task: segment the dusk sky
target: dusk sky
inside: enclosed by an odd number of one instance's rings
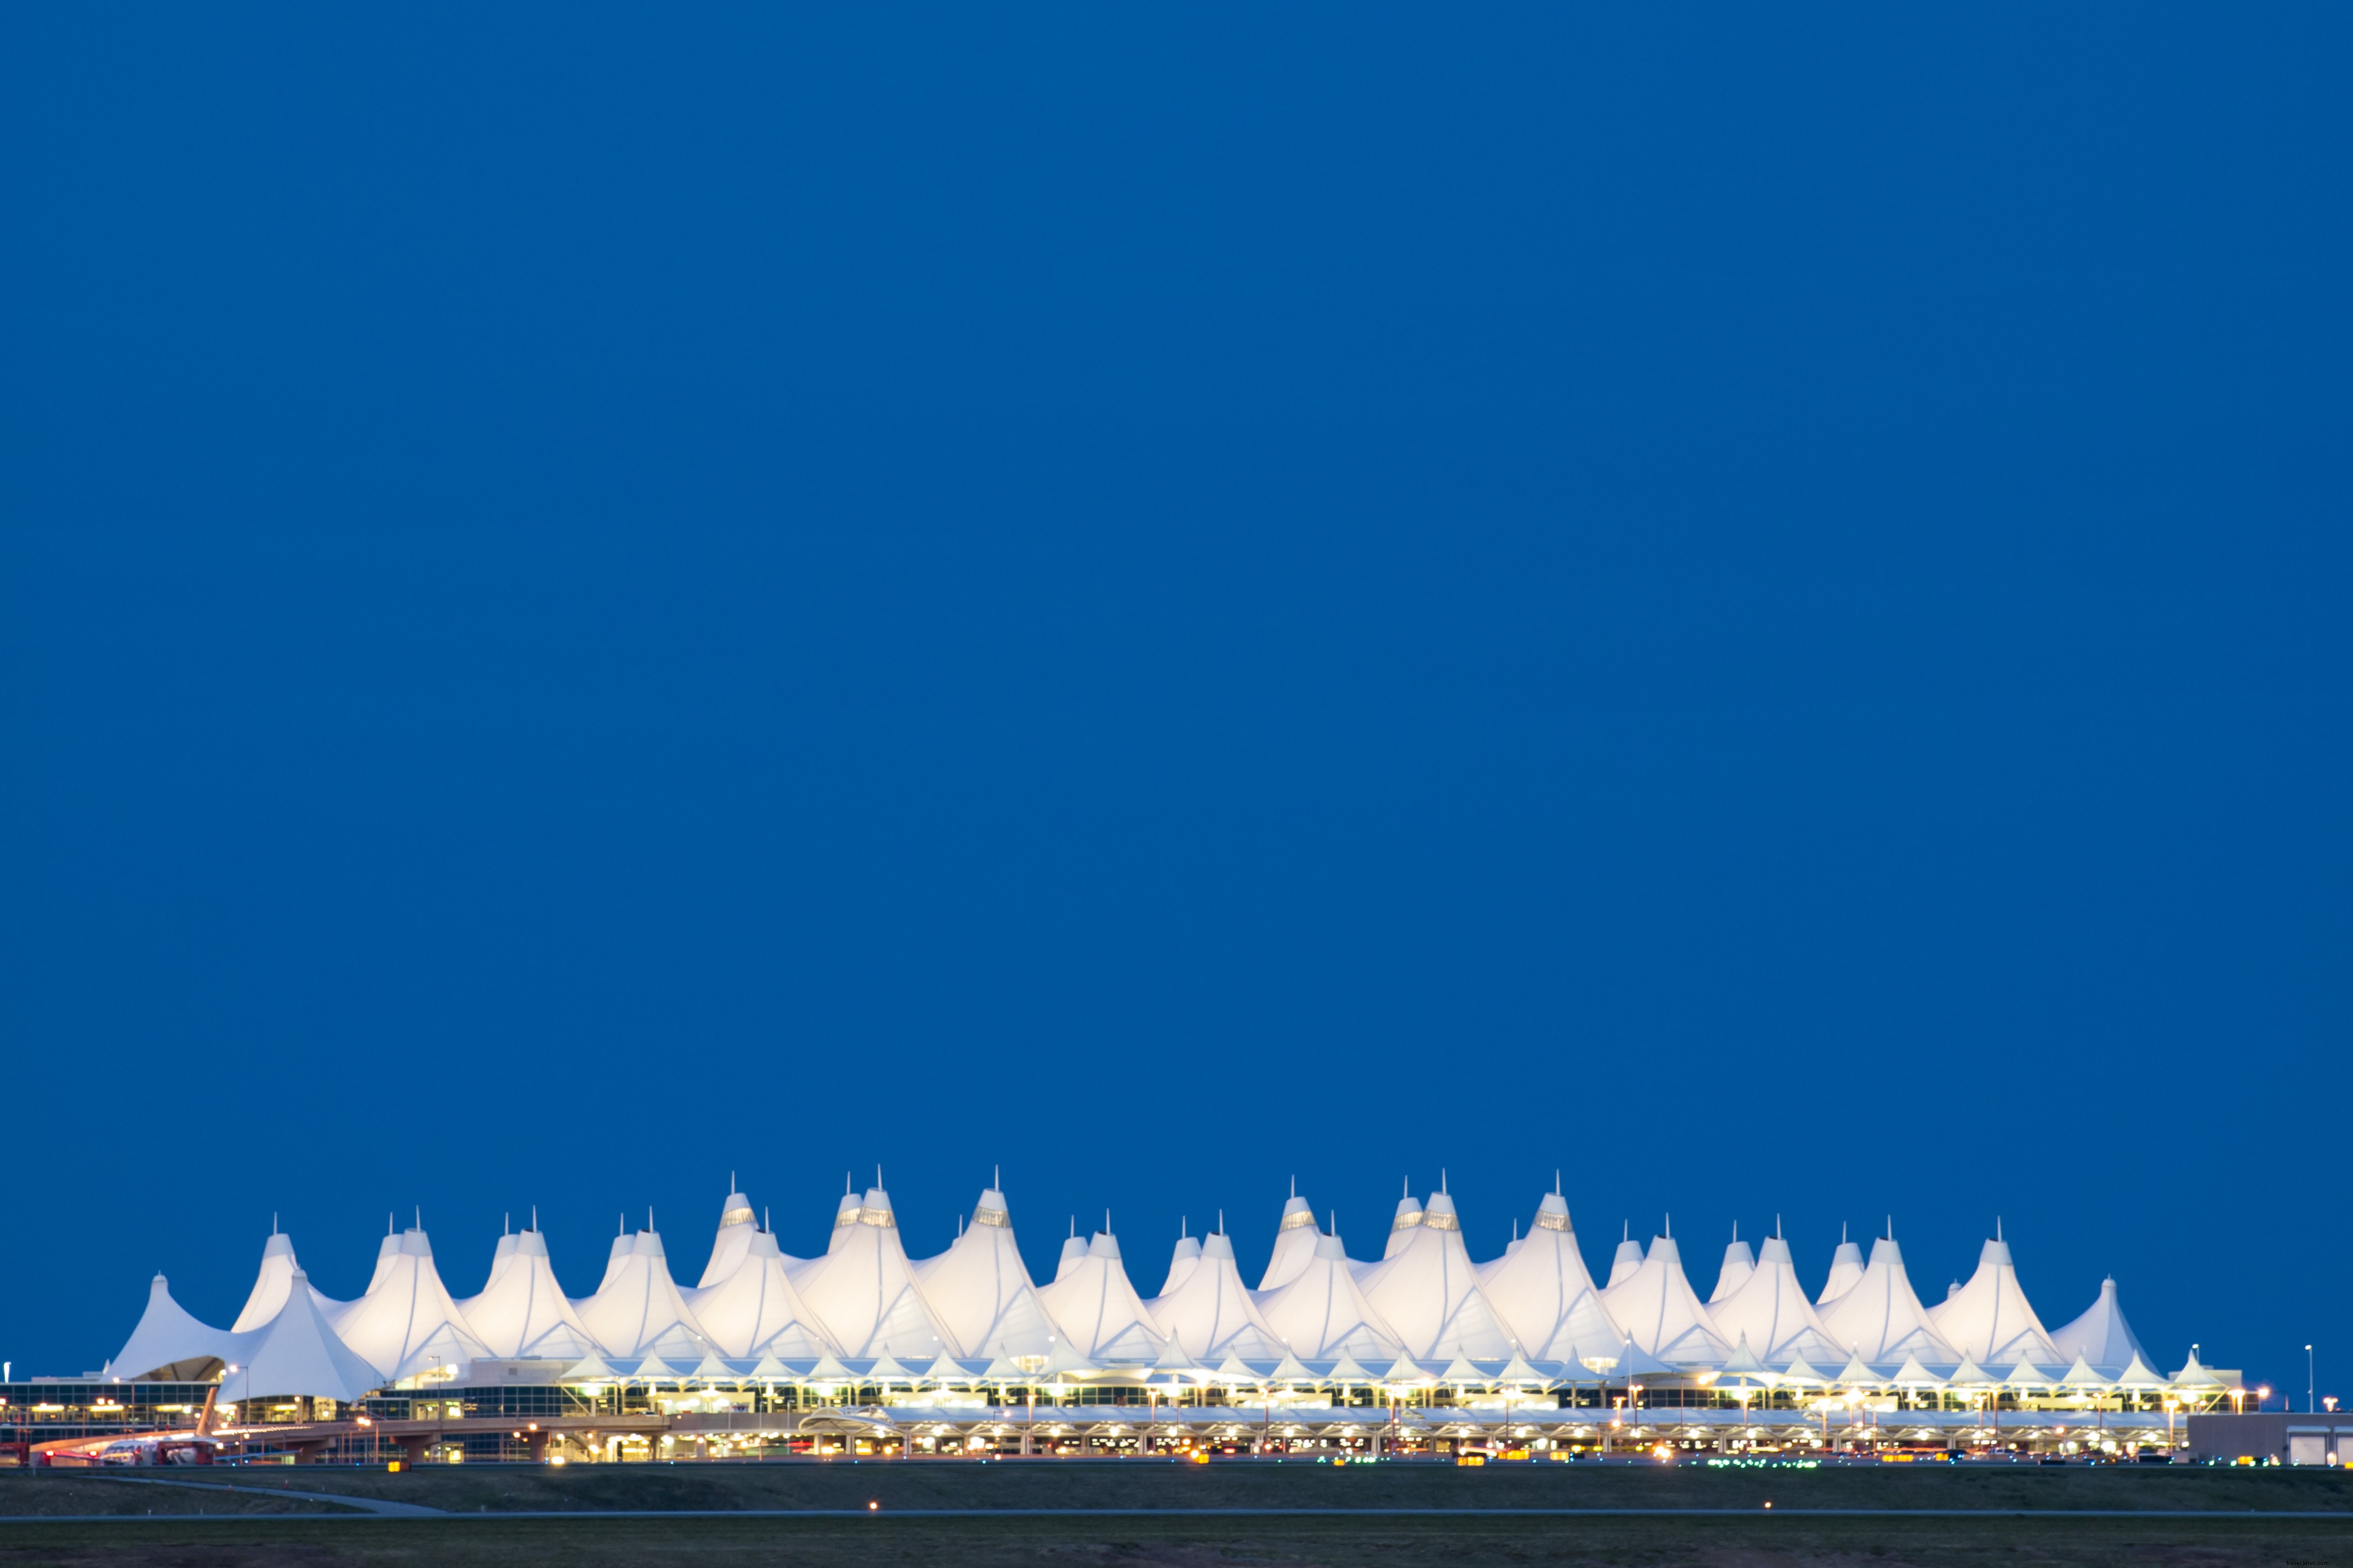
[[[1939,1300],[2000,1221],[2049,1326],[2088,1307],[2105,1274],[2162,1368],[2211,1363],[2351,1394],[2353,789],[2353,15],[2341,5],[932,8],[6,5],[0,34],[0,1018],[11,1191],[0,1350],[19,1374],[97,1369],[131,1331],[157,1269],[201,1318],[234,1317],[275,1213],[322,1289],[357,1294],[388,1215],[421,1213],[451,1289],[479,1289],[503,1217],[538,1208],[565,1284],[586,1294],[617,1221],[658,1221],[679,1274],[698,1274],[733,1171],[794,1255],[818,1251],[844,1179],[886,1178],[912,1253],[939,1251],[997,1165],[1032,1272],[1108,1211],[1140,1289],[1156,1289],[1177,1230],[1227,1221],[1254,1283],[1291,1180],[1374,1258],[1403,1183],[1454,1192],[1474,1257],[1499,1253],[1558,1172],[1589,1264],[1671,1221],[1704,1296],[1725,1240],[1785,1226],[1812,1289],[1841,1232],[1894,1228],[1923,1298]]]

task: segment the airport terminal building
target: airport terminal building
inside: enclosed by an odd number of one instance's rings
[[[1818,1290],[1803,1286],[1785,1239],[1731,1243],[1709,1298],[1696,1294],[1672,1235],[1620,1244],[1605,1279],[1590,1275],[1561,1194],[1546,1193],[1503,1256],[1474,1263],[1449,1194],[1402,1199],[1378,1259],[1353,1258],[1297,1194],[1283,1206],[1269,1266],[1253,1286],[1224,1234],[1179,1237],[1154,1296],[1142,1296],[1111,1233],[1069,1239],[1050,1282],[1029,1275],[1002,1193],[986,1189],[946,1252],[909,1258],[887,1192],[845,1193],[821,1256],[787,1257],[743,1194],[730,1194],[696,1282],[681,1286],[653,1228],[617,1236],[595,1293],[567,1298],[536,1227],[501,1236],[481,1293],[460,1300],[445,1289],[422,1225],[385,1236],[366,1291],[343,1302],[311,1288],[288,1235],[269,1236],[249,1299],[227,1328],[203,1323],[177,1305],[161,1275],[122,1349],[100,1373],[0,1387],[0,1443],[36,1462],[134,1462],[138,1434],[186,1428],[259,1458],[588,1462],[854,1453],[913,1456],[1286,1452],[1555,1455],[1651,1450],[1989,1450],[2127,1455],[2178,1447],[2191,1414],[2232,1408],[2244,1389],[2193,1355],[2166,1373],[2133,1336],[2112,1280],[2073,1321],[2048,1330],[2025,1295],[2007,1241],[1988,1239],[1974,1275],[1931,1306],[1916,1295],[1894,1237],[1841,1244]]]

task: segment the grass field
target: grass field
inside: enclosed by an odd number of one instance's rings
[[[103,1522],[0,1524],[0,1563],[387,1565],[451,1568],[527,1563],[783,1563],[803,1568],[945,1563],[972,1568],[1019,1563],[1237,1568],[1261,1563],[1459,1568],[1468,1564],[1720,1564],[1726,1568],[1927,1565],[2170,1565],[2353,1568],[2353,1478],[2337,1472],[2183,1469],[1794,1470],[1540,1467],[1083,1464],[905,1464],[454,1468],[395,1475],[317,1468],[218,1472],[242,1485],[367,1495],[447,1510],[449,1519],[264,1519],[257,1514],[319,1504],[114,1482],[69,1473],[0,1474],[0,1514],[116,1514]],[[1219,1518],[1181,1514],[935,1520],[905,1515],[919,1508],[1103,1509],[1272,1508],[1737,1508],[1738,1516]],[[860,1509],[872,1500],[882,1509],[866,1519],[553,1519],[522,1516],[530,1509]],[[2249,1510],[2236,1518],[2021,1518],[1996,1510]],[[1984,1517],[1810,1517],[1789,1511],[1810,1508],[1985,1510]],[[2343,1511],[2342,1520],[2281,1518],[2289,1510]]]

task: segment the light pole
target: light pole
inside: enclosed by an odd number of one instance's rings
[[[2307,1353],[2308,1387],[2307,1392],[2307,1414],[2316,1413],[2316,1376],[2315,1371],[2314,1346],[2309,1343],[2306,1347]]]

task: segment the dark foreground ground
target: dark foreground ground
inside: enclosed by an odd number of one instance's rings
[[[2353,1478],[2337,1472],[2182,1469],[1739,1470],[1505,1467],[1049,1464],[457,1468],[398,1475],[321,1469],[216,1472],[237,1485],[366,1496],[450,1510],[448,1518],[267,1518],[328,1505],[286,1499],[131,1484],[63,1473],[0,1474],[0,1515],[110,1513],[104,1521],[0,1523],[0,1568],[9,1564],[386,1565],[450,1568],[532,1563],[776,1563],[805,1568],[1033,1564],[1245,1568],[1251,1564],[1382,1564],[1386,1568],[1460,1568],[1466,1564],[1720,1564],[1729,1568],[2082,1565],[2353,1566]],[[1166,1511],[1117,1516],[921,1518],[924,1509],[1458,1508],[1738,1509],[1725,1515],[1217,1517]],[[524,1510],[862,1508],[882,1504],[870,1518],[532,1518]],[[1974,1510],[1978,1516],[1822,1517],[1794,1510],[1840,1508]],[[2156,1510],[2128,1517],[2066,1517],[2050,1510]],[[2190,1510],[2231,1510],[2224,1519],[2185,1517]],[[2283,1516],[2310,1510],[2341,1515],[2312,1521]]]

